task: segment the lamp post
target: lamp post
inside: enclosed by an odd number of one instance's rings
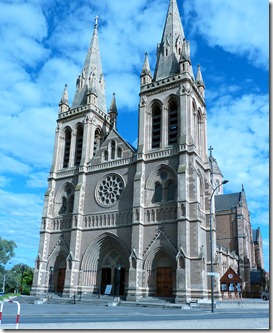
[[[223,180],[222,183],[221,183],[213,189],[210,199],[210,251],[211,269],[211,308],[211,312],[214,312],[214,276],[213,259],[213,255],[212,236],[212,202],[215,191],[221,186],[229,182],[227,181],[229,180]]]

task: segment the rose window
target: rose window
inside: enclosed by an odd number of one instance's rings
[[[120,198],[123,192],[124,186],[124,182],[120,175],[115,174],[111,174],[106,176],[105,176],[97,186],[96,196],[98,203],[104,206],[110,206],[115,204]]]

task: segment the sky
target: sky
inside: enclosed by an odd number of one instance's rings
[[[155,66],[157,44],[161,41],[169,0],[102,0],[98,1],[84,0],[73,1],[61,0],[1,0],[0,5],[0,95],[0,237],[17,243],[16,255],[6,267],[21,263],[34,267],[37,256],[44,195],[51,165],[58,108],[65,84],[68,84],[69,103],[73,101],[76,79],[82,69],[93,32],[95,17],[99,15],[99,44],[106,85],[107,105],[109,110],[113,92],[115,92],[119,115],[117,127],[120,134],[133,145],[137,145],[140,75],[146,51],[153,71]],[[224,188],[225,193],[239,192],[244,187],[253,229],[260,227],[263,237],[265,269],[269,269],[269,56],[269,3],[264,0],[177,0],[186,39],[190,41],[192,63],[195,75],[199,63],[206,86],[208,145],[213,147],[213,153],[224,176],[229,182]]]

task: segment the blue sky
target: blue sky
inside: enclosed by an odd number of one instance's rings
[[[103,69],[106,81],[107,104],[109,109],[113,91],[115,94],[119,113],[118,128],[121,135],[133,145],[137,143],[137,114],[139,99],[139,77],[143,64],[145,51],[149,54],[150,66],[154,69],[157,43],[161,40],[169,0],[102,0],[98,1],[84,0],[75,1],[57,0],[2,0],[0,4],[0,109],[1,130],[0,135],[0,215],[1,237],[17,243],[16,255],[12,260],[12,264],[23,263],[33,267],[38,251],[39,236],[44,194],[47,188],[47,179],[51,165],[58,106],[65,84],[68,84],[69,100],[71,104],[74,95],[76,79],[82,68],[92,35],[95,16],[99,15],[99,41]],[[192,62],[195,74],[199,63],[206,86],[208,145],[214,148],[213,153],[224,176],[229,182],[225,187],[225,193],[239,192],[244,185],[253,228],[261,227],[264,246],[265,269],[269,269],[269,92],[268,84],[269,72],[269,45],[268,0],[177,0],[186,37],[190,41]]]

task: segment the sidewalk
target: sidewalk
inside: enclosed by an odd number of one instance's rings
[[[189,303],[176,303],[166,300],[159,299],[155,298],[142,298],[141,300],[135,301],[119,300],[115,297],[108,296],[106,297],[103,296],[99,298],[95,297],[82,297],[82,299],[75,298],[75,305],[86,305],[90,304],[94,305],[117,306],[146,307],[174,308],[186,310],[194,309],[207,310],[211,309],[211,300],[203,300],[193,301]],[[248,308],[248,309],[255,308],[269,308],[269,301],[263,301],[262,299],[258,299],[242,298],[243,299],[219,300],[215,301],[215,310],[219,309]],[[40,304],[74,304],[74,299],[72,298],[56,297],[50,298],[48,302],[46,298],[41,298],[30,296],[20,296],[20,297],[13,298],[21,303]]]

